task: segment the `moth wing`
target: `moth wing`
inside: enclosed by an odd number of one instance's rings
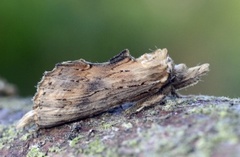
[[[136,59],[130,55],[129,51],[125,50],[108,61],[104,63],[93,63],[87,62],[81,59],[80,60],[64,62],[56,65],[56,67],[51,71],[45,73],[38,85],[37,92],[33,98],[34,106],[33,108],[34,112],[34,119],[37,125],[43,128],[55,126],[64,123],[92,116],[108,110],[125,102],[132,102],[140,99],[157,92],[163,85],[167,83],[173,66],[172,60],[168,57],[167,50],[157,50],[152,53],[145,54]]]

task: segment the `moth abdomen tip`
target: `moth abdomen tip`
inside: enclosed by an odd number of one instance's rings
[[[30,111],[23,116],[19,121],[16,126],[17,130],[18,129],[22,128],[31,123],[35,121],[34,116],[35,118],[36,113],[35,110],[32,110]]]

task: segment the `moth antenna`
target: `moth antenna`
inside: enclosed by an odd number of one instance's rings
[[[16,128],[18,129],[22,128],[31,123],[35,121],[34,118],[36,114],[37,113],[33,110],[32,110],[28,112],[19,120],[19,122],[17,124]]]

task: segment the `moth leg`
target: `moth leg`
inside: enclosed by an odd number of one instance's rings
[[[130,116],[135,113],[137,113],[144,109],[144,108],[149,107],[156,104],[160,102],[171,92],[171,88],[172,88],[171,86],[167,86],[165,89],[158,92],[154,94],[140,100],[136,102],[136,104],[124,111],[126,116]]]
[[[190,95],[183,95],[177,92],[175,88],[173,86],[169,96],[173,98],[189,98],[192,96]]]
[[[172,89],[170,93],[172,97],[173,96],[175,98],[180,98],[184,97],[184,96],[180,94],[174,89]]]

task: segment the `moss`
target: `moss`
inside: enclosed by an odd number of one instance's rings
[[[102,126],[103,129],[106,130],[111,128],[112,126],[112,124],[106,123],[105,122]]]
[[[187,156],[191,157],[198,156],[216,156],[213,151],[221,149],[225,154],[228,150],[222,150],[225,145],[235,148],[240,144],[240,100],[214,97],[199,96],[197,97],[173,99],[167,98],[165,105],[157,105],[154,107],[135,115],[131,118],[127,118],[121,115],[110,114],[99,115],[99,117],[94,117],[90,119],[83,120],[80,130],[74,130],[72,138],[63,135],[72,133],[72,129],[77,127],[67,127],[76,125],[70,124],[53,129],[41,130],[34,138],[34,140],[29,140],[31,134],[24,134],[15,130],[14,126],[10,126],[4,127],[0,125],[0,147],[5,154],[10,149],[15,150],[15,154],[23,151],[27,152],[26,147],[21,147],[27,143],[31,144],[40,143],[43,139],[47,141],[43,147],[31,147],[27,156],[82,156],[144,156],[167,156],[171,157],[176,156]],[[89,134],[90,130],[94,130],[94,134]],[[47,151],[47,154],[42,151]],[[0,149],[0,154],[2,153]]]
[[[71,147],[75,147],[76,145],[80,140],[81,139],[84,137],[81,135],[80,135],[76,137],[70,141],[69,142],[69,146]]]
[[[26,156],[29,157],[46,157],[46,153],[41,152],[39,148],[37,146],[33,146],[28,152]]]
[[[176,108],[177,102],[173,100],[169,99],[167,99],[167,100],[164,105],[163,107],[162,105],[162,110],[167,111],[172,111]]]
[[[211,128],[215,131],[207,134],[203,134],[200,136],[199,136],[197,141],[196,142],[195,148],[196,150],[195,155],[198,155],[211,156],[212,150],[222,143],[227,143],[231,145],[237,144],[239,142],[239,138],[238,136],[231,125],[230,123],[230,125],[222,121],[217,122],[213,128]]]
[[[106,151],[104,155],[106,157],[119,157],[119,155],[117,153],[118,148],[112,148],[110,149],[106,149]]]
[[[217,104],[213,104],[201,106],[196,106],[193,108],[188,109],[188,115],[204,115],[208,116],[203,119],[201,117],[197,118],[194,119],[194,127],[199,128],[197,129],[196,129],[191,132],[191,136],[182,136],[186,138],[182,144],[182,145],[186,145],[185,141],[191,141],[191,143],[195,143],[195,146],[193,148],[194,152],[189,152],[190,155],[195,156],[211,156],[212,150],[217,147],[222,143],[227,143],[233,145],[239,143],[239,132],[236,130],[239,130],[240,122],[239,113],[232,109],[228,103],[215,103]],[[193,131],[195,131],[195,134],[193,134]]]
[[[152,144],[152,148],[156,154],[160,153],[164,156],[177,156],[186,155],[189,151],[190,147],[188,146],[190,142],[189,140],[186,140],[187,127],[186,126],[178,127],[171,126],[161,127],[153,124],[151,128],[151,132],[153,133],[148,132],[152,135],[148,136],[151,138],[149,140]],[[147,147],[147,143],[143,145]],[[156,134],[158,138],[155,138],[157,137],[153,135]]]
[[[232,111],[227,108],[223,106],[210,105],[210,107],[203,108],[199,110],[195,110],[191,115],[195,115],[193,113],[210,114],[206,119],[198,118],[194,119],[194,126],[189,127],[188,125],[176,126],[165,126],[163,127],[155,124],[154,123],[150,129],[140,133],[139,136],[140,139],[144,139],[144,141],[140,140],[139,144],[135,143],[133,148],[141,148],[143,153],[150,155],[146,152],[153,150],[151,155],[153,156],[161,153],[162,156],[211,156],[212,150],[220,144],[225,142],[233,145],[239,143],[239,135],[236,128],[239,126],[240,120]],[[136,139],[132,139],[124,142],[127,146],[131,146],[131,141],[137,141]]]
[[[20,139],[24,141],[28,140],[31,135],[29,133],[25,133]]]
[[[14,126],[12,125],[13,126],[8,126],[8,127],[0,125],[0,132],[1,136],[0,141],[0,149],[4,148],[2,147],[10,148],[9,142],[10,143],[16,138],[18,134]]]
[[[53,152],[57,153],[61,152],[61,148],[56,146],[52,146],[54,147],[49,148],[49,152]]]
[[[88,144],[88,146],[84,151],[84,153],[88,155],[92,155],[101,154],[106,148],[102,142],[98,139],[97,139],[93,141]]]
[[[102,121],[100,126],[99,129],[108,130],[110,130],[113,126],[117,124],[119,122],[112,122],[109,118],[109,116],[112,116],[110,115],[108,115],[107,119]],[[105,116],[108,114],[104,114]]]
[[[138,146],[140,139],[128,139],[130,140],[123,141],[123,143],[121,144],[128,146],[129,147],[136,148]]]
[[[195,107],[187,110],[188,113],[191,114],[198,114],[211,115],[215,115],[220,117],[221,118],[229,117],[230,116],[235,114],[231,114],[236,111],[230,109],[229,104],[209,104],[211,105],[199,106]]]
[[[133,127],[132,123],[128,122],[129,123],[123,123],[121,126],[127,130],[133,128]]]

